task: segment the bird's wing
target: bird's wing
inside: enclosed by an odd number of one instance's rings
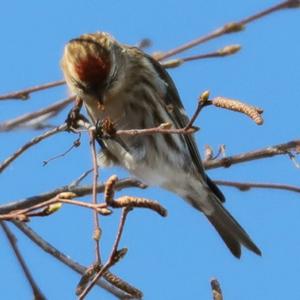
[[[167,91],[165,97],[161,98],[163,101],[167,112],[171,120],[172,120],[176,127],[180,128],[184,128],[188,124],[189,120],[188,116],[186,114],[177,90],[173,81],[167,72],[161,64],[151,57],[152,56],[147,55],[148,61],[149,59],[151,63],[160,77],[166,84]],[[204,170],[198,149],[193,137],[190,135],[185,134],[184,137],[186,144],[193,162],[200,176],[205,179],[207,184],[211,190],[215,193],[218,198],[223,202],[225,201],[225,197],[219,189],[211,180],[206,174]],[[171,105],[173,109],[167,109]]]

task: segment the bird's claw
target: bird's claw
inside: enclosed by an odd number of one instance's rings
[[[65,121],[67,125],[68,129],[68,130],[72,131],[72,129],[77,129],[79,127],[78,124],[78,119],[79,121],[82,117],[82,115],[80,113],[80,109],[76,106],[74,106],[70,111]]]

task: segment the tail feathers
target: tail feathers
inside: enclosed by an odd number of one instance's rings
[[[241,244],[258,255],[261,255],[261,251],[254,243],[246,232],[223,206],[216,196],[212,194],[213,198],[211,201],[214,207],[212,214],[206,216],[210,222],[215,228],[229,249],[235,257],[240,258],[241,254]]]

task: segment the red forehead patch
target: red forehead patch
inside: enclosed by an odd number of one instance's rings
[[[75,70],[78,76],[81,81],[91,83],[91,84],[100,83],[104,80],[105,80],[108,75],[109,70],[110,66],[109,62],[100,57],[88,56],[87,57],[79,61],[75,66]]]

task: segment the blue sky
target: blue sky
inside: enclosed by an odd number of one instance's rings
[[[226,206],[249,233],[262,250],[264,256],[258,257],[245,250],[240,260],[233,258],[206,219],[175,195],[157,188],[141,191],[131,188],[118,194],[139,195],[159,200],[168,210],[169,216],[164,219],[149,211],[136,210],[130,215],[120,246],[129,248],[128,255],[112,270],[143,291],[146,299],[211,299],[209,280],[215,276],[221,281],[225,299],[296,299],[300,297],[299,275],[300,271],[299,194],[273,190],[252,190],[244,193],[231,188],[221,188],[227,199]],[[1,33],[0,82],[0,94],[62,78],[59,62],[64,45],[68,40],[86,32],[108,31],[123,43],[134,44],[146,36],[153,41],[153,47],[148,51],[167,50],[212,30],[230,21],[238,20],[278,2],[253,0],[241,2],[236,0],[222,1],[130,1],[13,1],[3,1],[0,22]],[[188,63],[181,67],[170,71],[189,115],[193,113],[198,95],[208,88],[213,96],[220,95],[239,99],[264,108],[265,125],[259,127],[242,115],[214,108],[207,108],[196,122],[201,129],[196,136],[201,152],[207,143],[217,149],[218,145],[225,144],[229,155],[247,151],[299,138],[300,60],[300,10],[285,10],[250,25],[244,32],[226,36],[191,50],[186,54],[197,54],[218,49],[229,44],[242,44],[242,51],[231,57]],[[66,157],[43,167],[42,161],[62,152],[70,146],[75,138],[72,134],[60,134],[30,150],[1,175],[1,204],[47,191],[70,182],[92,166],[86,137],[82,137],[82,145]],[[47,218],[32,220],[30,225],[58,248],[82,264],[89,265],[93,262],[92,213],[86,210],[65,206],[58,213]],[[44,293],[51,299],[75,299],[74,292],[79,276],[38,249],[16,231],[23,253]],[[237,165],[227,169],[218,169],[208,172],[213,179],[283,183],[300,185],[299,171],[286,156]],[[1,244],[0,257],[0,288],[3,299],[32,299],[30,291],[2,231],[0,233]],[[29,102],[11,101],[1,102],[0,121],[6,120],[50,104],[69,95],[66,86],[34,94]],[[37,132],[18,131],[11,134],[1,133],[0,156],[1,161],[30,138]],[[117,211],[112,217],[100,219],[103,226],[103,255],[107,256],[114,238],[118,219]],[[96,287],[87,299],[115,299]],[[121,178],[127,175],[118,169],[101,170],[101,181],[105,180],[116,172]],[[55,119],[57,125],[65,120],[66,110]]]

